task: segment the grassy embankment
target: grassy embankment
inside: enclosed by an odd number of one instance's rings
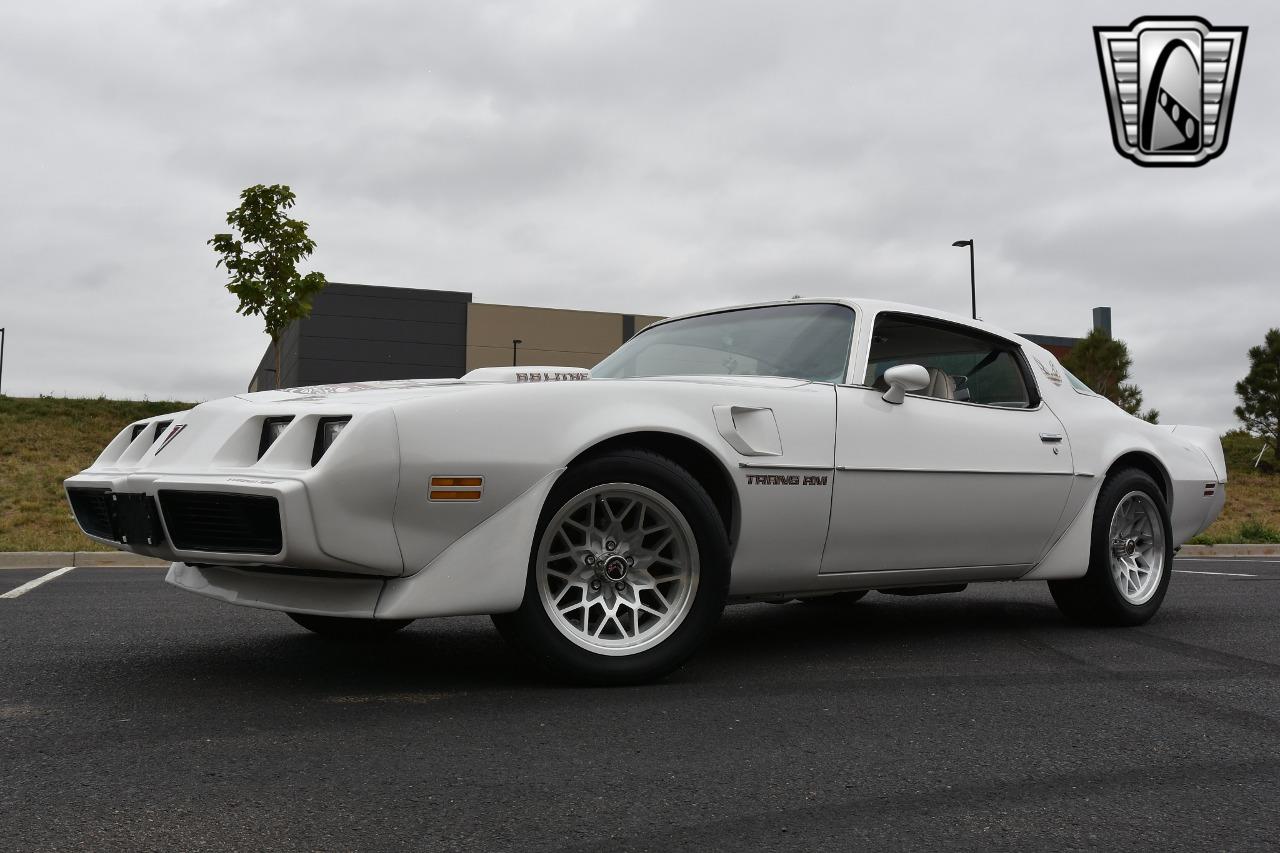
[[[1266,451],[1258,468],[1253,467],[1262,445],[1261,440],[1246,433],[1231,431],[1222,438],[1228,469],[1227,501],[1223,513],[1205,532],[1190,541],[1195,544],[1247,543],[1260,544],[1280,543],[1280,468],[1273,450]]]
[[[87,467],[107,443],[128,423],[142,418],[190,408],[190,403],[43,398],[33,399],[0,397],[0,551],[44,551],[109,550],[84,538],[73,521],[62,490],[62,479]],[[1251,467],[1260,447],[1258,438],[1231,432],[1223,439],[1230,471],[1225,514],[1194,542],[1205,544],[1229,542],[1280,543],[1280,469],[1269,449],[1259,470]]]
[[[88,466],[108,443],[126,424],[139,419],[190,408],[191,403],[118,401],[105,399],[13,398],[0,396],[0,551],[47,551],[112,550],[87,539],[75,524],[63,493],[62,480]]]

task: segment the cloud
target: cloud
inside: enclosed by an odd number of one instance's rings
[[[1015,331],[1068,335],[1086,332],[1094,305],[1113,306],[1116,332],[1132,346],[1136,378],[1166,421],[1231,426],[1232,385],[1246,369],[1244,351],[1280,318],[1274,272],[1280,265],[1280,157],[1272,144],[1280,63],[1266,41],[1280,14],[1271,3],[1235,3],[1212,20],[1252,26],[1229,152],[1201,170],[1141,170],[1114,154],[1098,79],[1091,26],[1129,22],[1109,4],[855,4],[830,0],[777,4],[642,2],[196,2],[159,5],[119,2],[22,4],[0,12],[0,105],[13,129],[0,142],[11,180],[0,201],[0,324],[10,328],[4,390],[204,399],[242,390],[266,343],[255,320],[239,317],[205,243],[245,185],[289,182],[320,246],[313,264],[335,280],[473,291],[478,300],[662,314],[802,293],[893,298],[968,313],[967,262],[952,240],[976,239],[980,314]]]

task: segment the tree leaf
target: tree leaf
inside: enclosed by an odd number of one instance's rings
[[[217,233],[207,242],[219,256],[214,265],[226,268],[229,276],[226,289],[238,299],[237,314],[262,316],[266,333],[275,341],[292,322],[309,316],[314,297],[327,284],[324,275],[314,271],[302,276],[296,266],[314,252],[317,243],[308,235],[306,222],[289,218],[286,212],[296,204],[296,197],[289,186],[281,184],[265,185],[257,184],[240,191],[240,206],[227,213],[226,220],[232,231]]]

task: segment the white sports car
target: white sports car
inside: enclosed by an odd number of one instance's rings
[[[1132,625],[1149,620],[1165,597],[1175,548],[1210,524],[1223,507],[1226,470],[1219,438],[1208,428],[1152,425],[1128,415],[1072,377],[1049,352],[1014,334],[928,309],[866,300],[801,299],[691,314],[651,325],[594,368],[525,367],[476,369],[460,379],[360,383],[239,395],[126,427],[87,470],[65,482],[71,506],[86,535],[117,548],[173,561],[166,580],[177,587],[236,604],[283,611],[311,631],[340,636],[374,636],[429,616],[488,614],[514,646],[560,677],[595,683],[626,683],[659,677],[684,663],[708,635],[727,601],[853,601],[872,590],[890,593],[952,592],[978,581],[1044,580],[1064,614],[1087,622]]]

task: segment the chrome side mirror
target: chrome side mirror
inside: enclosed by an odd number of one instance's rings
[[[930,375],[926,368],[917,364],[905,364],[890,368],[883,375],[884,380],[890,385],[889,389],[881,396],[885,401],[898,406],[903,403],[906,393],[925,389],[930,383]]]

